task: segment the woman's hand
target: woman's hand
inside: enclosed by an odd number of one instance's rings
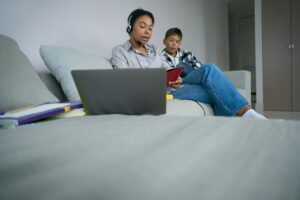
[[[175,88],[179,88],[181,86],[182,82],[183,79],[179,76],[176,81],[170,81],[168,84],[168,86]]]

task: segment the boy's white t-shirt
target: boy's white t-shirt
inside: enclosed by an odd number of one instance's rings
[[[175,57],[174,57],[166,52],[166,54],[170,57],[172,62],[174,66],[177,66],[178,65],[180,61],[180,57],[178,53],[177,53]]]

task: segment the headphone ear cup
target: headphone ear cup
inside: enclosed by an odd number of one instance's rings
[[[128,25],[126,29],[127,33],[130,34],[132,30],[131,24],[132,14],[129,16],[128,23]]]
[[[126,29],[127,33],[130,34],[131,32],[131,25],[128,25]]]

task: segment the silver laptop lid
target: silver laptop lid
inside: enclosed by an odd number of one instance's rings
[[[116,114],[137,115],[148,114],[155,115],[164,114],[166,111],[166,70],[161,68],[155,69],[110,69],[88,70],[74,70],[71,72],[80,96],[82,102],[87,113],[92,115],[105,114]]]

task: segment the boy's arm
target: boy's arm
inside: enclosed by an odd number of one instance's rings
[[[193,68],[198,68],[202,66],[203,64],[199,61],[197,59],[193,54],[192,52],[184,51],[183,56],[183,62],[189,63]]]

